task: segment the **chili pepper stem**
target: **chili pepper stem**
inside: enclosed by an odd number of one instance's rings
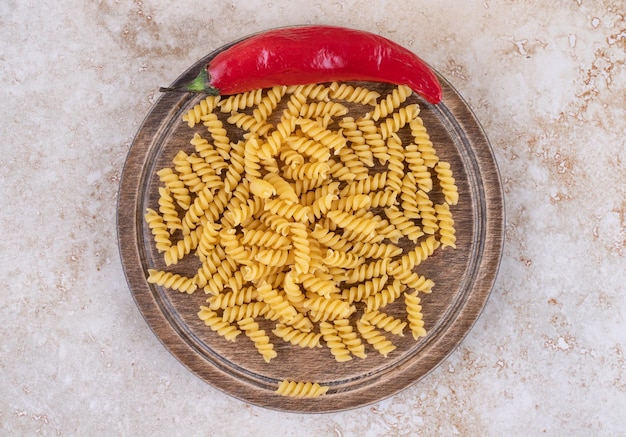
[[[210,78],[207,69],[203,68],[196,78],[195,78],[190,82],[185,84],[172,87],[161,87],[160,90],[162,92],[186,92],[205,93],[209,95],[218,95],[220,94],[218,89],[210,85]]]

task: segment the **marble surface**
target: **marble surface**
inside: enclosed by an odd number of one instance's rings
[[[290,0],[252,1],[32,1],[3,0],[0,4],[0,191],[3,240],[0,250],[0,435],[85,435],[100,429],[102,435],[410,436],[626,435],[626,77],[626,9],[622,1],[597,0],[527,1],[326,1],[297,3]],[[348,412],[319,415],[282,413],[248,405],[219,392],[190,373],[160,344],[140,315],[129,292],[119,258],[116,237],[116,195],[122,167],[135,132],[158,95],[158,86],[168,84],[204,54],[234,39],[269,27],[305,23],[327,23],[372,30],[411,48],[444,74],[473,107],[492,143],[501,172],[506,199],[506,246],[496,285],[481,318],[458,349],[429,376],[392,398]]]

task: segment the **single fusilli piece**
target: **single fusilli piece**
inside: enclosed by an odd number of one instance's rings
[[[178,291],[190,294],[194,292],[197,288],[194,278],[190,278],[177,274],[160,270],[153,269],[149,269],[147,281],[151,283]]]
[[[164,221],[162,216],[152,209],[148,208],[144,218],[152,233],[157,251],[162,252],[169,250],[171,246],[170,234]]]
[[[424,324],[422,312],[421,299],[418,297],[416,292],[411,293],[405,293],[404,295],[407,317],[409,323],[409,327],[415,340],[426,335],[426,331],[424,328]]]
[[[448,204],[444,203],[435,205],[435,210],[439,226],[440,242],[443,247],[451,247],[456,248],[456,239],[454,223]]]
[[[275,393],[283,396],[296,397],[317,397],[326,394],[329,388],[328,386],[323,386],[317,383],[289,381],[290,380],[282,380],[280,383]]]
[[[275,328],[272,332],[273,334],[287,342],[305,348],[310,348],[321,347],[320,341],[322,334],[314,332],[303,332],[291,326],[283,324],[277,324]]]
[[[240,329],[243,330],[247,337],[253,341],[255,347],[265,361],[269,363],[271,359],[276,357],[278,353],[273,349],[273,345],[270,341],[270,338],[266,335],[264,330],[260,329],[259,325],[252,317],[248,317],[241,320],[238,320],[237,323]]]
[[[439,161],[435,166],[435,170],[443,193],[445,198],[446,203],[450,205],[456,205],[458,201],[458,191],[449,163],[443,161]]]

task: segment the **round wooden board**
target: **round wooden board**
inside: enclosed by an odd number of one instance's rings
[[[368,357],[338,364],[326,348],[304,349],[273,340],[278,356],[267,364],[245,337],[230,343],[204,325],[197,315],[207,296],[200,290],[190,295],[150,284],[146,280],[148,268],[165,269],[161,256],[155,251],[152,235],[144,220],[146,208],[157,208],[159,179],[155,172],[164,167],[170,167],[173,156],[180,150],[194,151],[189,141],[194,131],[207,133],[201,124],[192,130],[180,118],[204,96],[182,93],[165,93],[159,98],[140,128],[129,151],[121,180],[118,203],[118,235],[122,262],[133,297],[149,326],[170,352],[200,378],[227,393],[246,402],[283,411],[304,412],[332,412],[363,406],[393,395],[427,375],[457,347],[478,317],[487,300],[494,282],[502,252],[504,223],[502,190],[496,164],[487,138],[468,106],[444,78],[440,77],[443,89],[443,102],[431,106],[415,95],[409,98],[420,105],[422,118],[439,157],[450,164],[461,196],[458,204],[451,207],[455,222],[457,248],[439,249],[418,268],[420,274],[432,279],[436,284],[431,294],[420,294],[427,335],[416,342],[408,332],[403,336],[388,336],[398,348],[386,358],[368,347]],[[282,379],[317,382],[331,387],[327,394],[317,398],[297,398],[280,396],[274,393]],[[223,47],[200,60],[177,79],[173,86],[188,81]],[[388,84],[354,83],[379,91],[383,96],[392,89]],[[194,272],[183,265],[176,272],[193,276]],[[267,332],[272,326],[261,323]],[[391,306],[390,313],[399,315]]]

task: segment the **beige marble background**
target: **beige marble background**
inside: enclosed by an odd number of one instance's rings
[[[352,436],[549,436],[626,435],[626,70],[626,6],[623,1],[579,0],[328,1],[302,2],[286,1],[61,1],[3,0],[0,4],[0,225],[3,232],[0,254],[0,435],[79,435]],[[276,412],[239,402],[200,381],[170,355],[151,332],[133,303],[120,263],[116,239],[116,192],[125,157],[134,135],[158,95],[158,86],[168,84],[199,58],[230,40],[274,26],[305,23],[329,23],[375,31],[411,48],[444,74],[467,100],[483,124],[495,150],[506,194],[506,245],[497,283],[482,317],[459,348],[429,376],[398,395],[371,406],[337,414],[301,415]]]

